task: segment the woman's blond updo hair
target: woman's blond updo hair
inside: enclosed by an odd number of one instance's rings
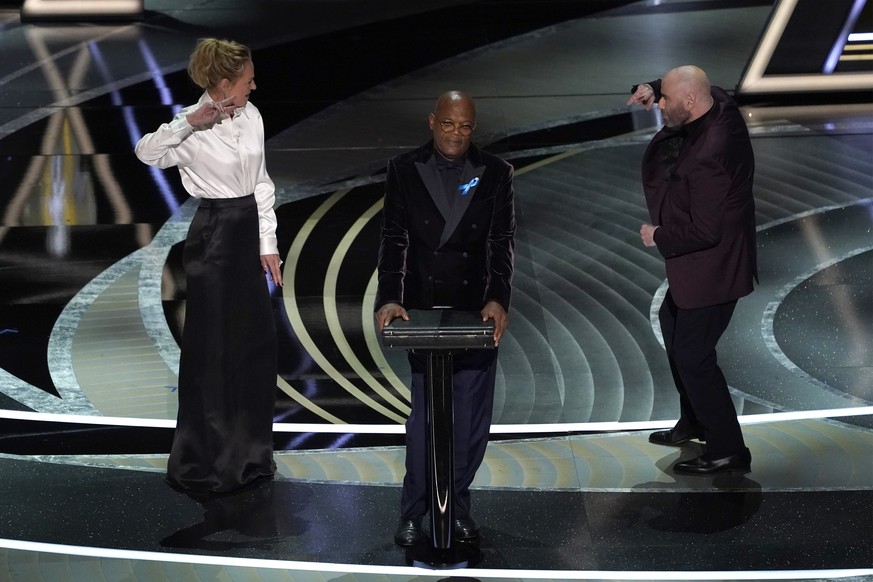
[[[217,87],[223,78],[232,82],[236,81],[240,76],[246,63],[251,60],[251,52],[249,48],[235,41],[210,38],[205,38],[199,40],[189,59],[188,74],[195,84],[203,89],[211,89]]]

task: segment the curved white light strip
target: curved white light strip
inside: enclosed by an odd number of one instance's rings
[[[407,402],[411,402],[411,391],[400,379],[388,362],[382,350],[381,343],[375,328],[374,308],[377,285],[377,271],[374,270],[366,288],[362,308],[362,328],[364,332],[366,344],[369,352],[378,369],[382,371],[385,378],[389,383]]]
[[[634,571],[489,569],[465,568],[449,570],[441,569],[434,570],[405,566],[388,566],[276,560],[128,550],[67,545],[0,539],[0,547],[15,550],[90,557],[223,566],[233,567],[381,575],[386,576],[402,576],[444,578],[450,572],[452,577],[489,578],[501,578],[507,580],[536,579],[561,580],[788,580],[848,578],[873,575],[873,568],[805,570],[743,571]]]
[[[659,311],[668,290],[668,281],[665,279],[656,291],[653,297],[650,308],[650,322],[653,332],[661,346],[665,348],[663,336],[660,326]]]
[[[497,424],[491,426],[490,435],[511,434],[515,435],[536,434],[634,431],[673,427],[677,419],[672,420],[623,422],[615,421],[580,423],[518,424]],[[117,417],[67,415],[8,410],[0,410],[0,419],[18,420],[121,427],[175,428],[176,420]],[[316,423],[273,423],[273,431],[280,433],[365,434],[404,434],[406,428],[401,424],[338,424]],[[873,415],[873,406],[855,408],[768,413],[739,416],[740,424],[747,425],[796,420],[825,419]]]
[[[345,421],[334,415],[305,397],[302,393],[289,384],[283,377],[277,375],[277,386],[293,400],[308,410],[324,419],[326,422],[338,425],[345,425]]]
[[[347,392],[370,408],[401,425],[405,422],[405,418],[374,400],[343,376],[330,362],[317,346],[308,331],[302,319],[297,302],[297,297],[294,290],[299,256],[315,226],[340,199],[347,194],[349,190],[341,190],[333,193],[310,215],[295,237],[287,253],[284,270],[285,285],[282,293],[286,314],[298,340],[315,363]]]
[[[358,217],[354,224],[349,228],[338,244],[331,258],[325,278],[323,297],[324,310],[328,327],[335,345],[351,368],[360,378],[389,404],[402,414],[407,415],[411,412],[409,404],[399,399],[381,384],[354,353],[343,329],[337,307],[337,287],[340,269],[349,249],[361,231],[371,219],[381,211],[383,203],[380,199]]]
[[[761,331],[765,345],[775,360],[795,374],[813,385],[826,390],[832,389],[827,383],[809,374],[794,363],[782,350],[775,338],[774,321],[776,313],[784,300],[791,291],[816,274],[845,260],[873,250],[873,244],[865,247],[856,248],[851,251],[818,264],[806,272],[802,273],[794,279],[775,292],[773,298],[765,308],[761,324]]]

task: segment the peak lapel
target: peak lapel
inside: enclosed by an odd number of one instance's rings
[[[450,212],[446,219],[446,223],[440,241],[440,246],[446,243],[457,227],[460,221],[470,204],[478,188],[485,170],[485,166],[473,167],[468,158],[462,173],[459,187],[457,191],[451,194],[455,197],[455,202],[451,207]]]
[[[415,162],[416,167],[421,178],[428,192],[444,219],[448,220],[450,213],[450,209],[443,190],[443,185],[433,157],[426,163],[420,162]]]

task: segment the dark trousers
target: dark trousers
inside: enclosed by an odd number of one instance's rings
[[[717,362],[716,345],[729,324],[737,301],[694,309],[681,309],[676,305],[669,290],[659,312],[660,323],[666,350],[675,383],[680,396],[681,415],[676,427],[692,433],[703,434],[706,439],[706,457],[718,458],[745,452],[745,446],[734,405],[724,376]]]
[[[254,195],[241,198],[201,200],[190,227],[183,252],[183,260],[186,276],[186,306],[179,371],[177,424],[167,468],[167,478],[175,487],[189,491],[229,492],[274,473],[272,427],[277,387],[277,340],[269,292],[259,258],[258,213]]]
[[[455,467],[455,516],[466,517],[470,512],[470,486],[484,457],[488,441],[492,414],[497,365],[497,350],[475,350],[467,353],[455,354],[453,360],[454,457]],[[406,423],[406,469],[401,500],[401,518],[406,519],[420,517],[428,511],[427,407],[425,396],[425,386],[427,367],[427,358],[425,354],[410,352],[409,357],[412,375],[412,409]]]

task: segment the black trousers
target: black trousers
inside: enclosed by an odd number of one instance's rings
[[[497,365],[497,350],[475,350],[453,356],[454,461],[455,465],[455,517],[465,517],[469,515],[471,502],[469,488],[484,457],[488,442],[493,409],[493,404]],[[406,423],[406,474],[404,478],[401,502],[401,518],[408,519],[419,517],[428,512],[427,412],[425,394],[425,385],[427,369],[427,355],[410,352],[409,357],[412,375],[412,409]]]
[[[681,412],[677,427],[693,433],[702,433],[706,439],[706,457],[716,458],[743,453],[746,449],[736,412],[725,378],[717,362],[716,345],[729,324],[737,301],[694,309],[681,309],[676,305],[669,290],[659,311],[660,324],[667,354],[675,384],[680,396]]]
[[[186,307],[180,358],[177,425],[168,464],[167,480],[178,489],[201,492],[225,492],[235,490],[276,471],[272,456],[272,426],[277,387],[277,339],[269,292],[260,261],[258,215],[254,195],[241,198],[201,201],[190,226],[183,253],[183,260],[186,277]]]

